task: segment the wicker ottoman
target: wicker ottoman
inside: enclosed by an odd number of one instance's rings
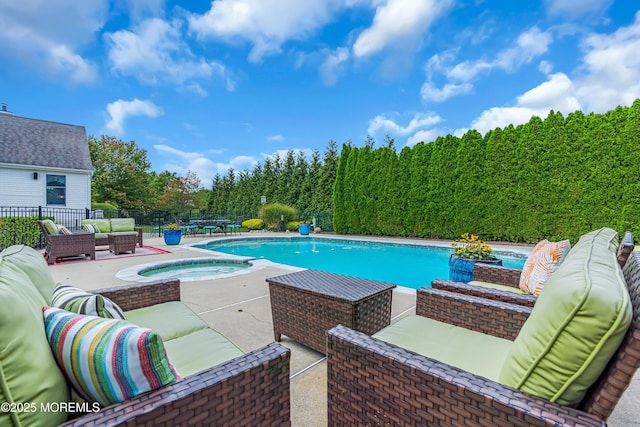
[[[116,232],[114,233],[109,233],[108,238],[109,250],[116,255],[121,253],[128,252],[135,253],[135,247],[138,240],[138,232]]]
[[[392,290],[397,285],[312,270],[304,270],[280,276],[268,278],[275,340],[279,342],[283,334],[317,351],[326,354],[326,331],[340,324],[370,335],[389,325],[391,317]]]

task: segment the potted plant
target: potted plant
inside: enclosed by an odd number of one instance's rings
[[[163,233],[165,244],[170,245],[179,245],[181,238],[181,231],[180,226],[176,223],[169,223],[166,227]]]
[[[309,235],[310,233],[311,228],[311,224],[307,221],[304,221],[299,223],[298,228],[300,235]]]
[[[450,256],[449,263],[449,279],[453,281],[467,283],[473,279],[473,273],[474,267],[476,262],[488,263],[496,265],[502,265],[502,260],[492,256],[493,250],[490,246],[480,239],[477,234],[463,233],[461,238],[453,241],[451,245],[454,249],[454,253]]]

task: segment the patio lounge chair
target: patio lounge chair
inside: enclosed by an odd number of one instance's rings
[[[556,272],[534,308],[527,307],[430,288],[421,288],[417,294],[416,315],[404,318],[379,332],[372,337],[340,325],[328,332],[328,425],[357,424],[361,425],[504,426],[603,426],[636,372],[640,363],[640,253],[634,252],[626,263],[623,277],[611,253],[591,262],[589,253],[567,259]],[[522,384],[516,387],[503,384],[504,371],[491,371],[501,364],[500,369],[513,368],[522,362]],[[536,350],[522,358],[511,353],[533,337],[548,337],[547,333],[554,335],[550,341],[542,340]],[[563,303],[578,308],[570,322],[545,330],[559,318],[553,314]],[[622,318],[626,321],[609,323],[606,330],[611,333],[615,324],[617,339],[609,342],[599,329],[600,321]],[[552,394],[558,393],[549,399],[534,395],[530,390],[534,378]],[[391,330],[404,333],[405,344],[390,343]],[[433,335],[431,327],[439,329],[443,336],[439,344],[423,337]],[[595,345],[590,353],[583,353],[583,338]],[[412,322],[423,327],[417,331],[401,329]],[[575,326],[581,329],[581,335],[573,340],[567,336],[576,331]],[[414,341],[422,341],[422,355],[416,351]],[[606,303],[608,314],[601,318],[600,308]],[[504,351],[498,344],[508,346],[505,359],[499,357]],[[459,367],[463,359],[470,369]],[[567,390],[577,385],[570,397]],[[487,377],[501,377],[500,383]],[[587,382],[584,376],[588,371],[590,378]],[[565,391],[554,389],[557,384]],[[582,275],[588,280],[575,279]],[[583,264],[586,274],[579,268]]]
[[[431,284],[433,288],[500,301],[532,307],[537,300],[536,296],[524,293],[518,288],[522,269],[485,264],[475,263],[473,275],[474,280],[468,284],[441,279],[434,280]],[[633,233],[626,231],[620,243],[617,252],[617,261],[622,269],[634,248]]]
[[[46,241],[45,256],[48,264],[53,264],[59,258],[74,256],[86,256],[95,261],[95,234],[81,231],[76,231],[71,234],[58,234],[53,231],[58,229],[50,219],[37,222]]]

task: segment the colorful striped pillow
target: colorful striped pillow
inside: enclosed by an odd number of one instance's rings
[[[120,307],[108,298],[98,294],[94,294],[65,284],[60,284],[54,289],[51,300],[51,306],[80,314],[98,316],[103,318],[126,319],[124,313]]]
[[[527,259],[521,273],[519,284],[519,288],[524,292],[538,296],[542,290],[547,281],[555,271],[569,251],[571,247],[569,239],[558,242],[551,242],[545,239],[541,241],[536,245]]]
[[[97,402],[104,406],[127,400],[145,392],[156,389],[180,379],[179,375],[169,361],[161,337],[150,329],[138,327],[127,321],[75,314],[61,309],[50,307],[43,307],[45,331],[55,359],[68,380],[77,392],[88,401]]]

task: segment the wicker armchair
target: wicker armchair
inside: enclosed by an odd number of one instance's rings
[[[95,237],[94,233],[89,233],[81,231],[77,231],[72,234],[67,235],[63,234],[49,234],[42,221],[39,220],[38,223],[40,227],[42,234],[46,240],[45,255],[48,264],[54,264],[58,258],[83,255],[88,256],[90,259],[95,260]]]
[[[153,391],[141,395],[135,398],[71,420],[60,426],[112,426],[116,425],[135,426],[183,426],[190,425],[207,426],[211,425],[240,426],[290,426],[290,350],[277,343],[272,343],[256,350]],[[111,299],[126,311],[180,299],[180,281],[174,280],[165,282],[136,285],[94,291]]]
[[[480,286],[472,284],[468,284],[441,279],[436,279],[431,284],[433,288],[500,301],[531,307],[535,304],[537,297],[532,295]],[[497,284],[511,287],[515,290],[519,290],[519,282],[521,273],[521,269],[493,265],[480,263],[476,263],[474,267],[473,280],[483,282]],[[626,231],[620,243],[617,256],[618,263],[623,269],[634,247],[633,233]]]
[[[633,306],[633,320],[621,345],[601,375],[576,408],[565,407],[521,392],[438,361],[424,357],[340,325],[328,332],[328,425],[368,425],[531,426],[603,426],[632,379],[640,364],[640,253],[634,252],[625,266],[624,274]],[[417,314],[459,326],[510,339],[516,336],[521,325],[531,312],[531,308],[437,289],[423,288],[417,292]]]

